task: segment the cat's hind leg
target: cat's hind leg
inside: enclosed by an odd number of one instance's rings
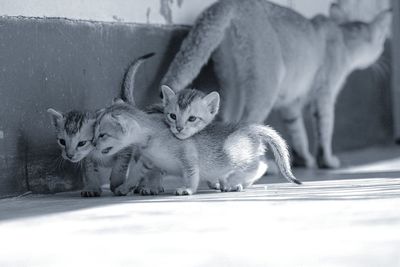
[[[268,168],[267,162],[264,157],[260,156],[260,160],[253,161],[245,170],[239,170],[231,173],[225,180],[223,185],[221,185],[221,191],[226,192],[238,192],[243,190],[251,185],[258,180],[264,175]]]
[[[280,111],[283,121],[288,131],[291,141],[293,149],[297,157],[300,157],[300,159],[295,159],[294,165],[299,166],[304,166],[308,168],[312,168],[316,166],[316,162],[315,159],[309,150],[309,145],[306,128],[305,128],[302,111],[303,111],[303,102],[299,101],[289,106],[282,108]]]

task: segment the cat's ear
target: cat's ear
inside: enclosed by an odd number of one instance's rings
[[[51,108],[47,109],[47,111],[50,115],[52,124],[56,127],[58,127],[60,124],[64,119],[64,118],[63,114]]]
[[[204,97],[203,99],[207,105],[209,109],[209,111],[212,115],[216,115],[218,113],[220,104],[220,96],[218,92],[214,91]]]
[[[120,98],[114,98],[112,102],[113,106],[115,104],[124,104],[125,102]]]
[[[166,106],[176,94],[175,93],[170,87],[166,85],[162,85],[161,87],[163,98],[162,97],[163,103],[163,105]]]
[[[330,7],[330,13],[329,11],[330,17],[330,18],[338,24],[340,24],[344,23],[348,21],[348,18],[346,14],[342,8],[337,4],[336,3],[332,3]]]
[[[385,10],[377,15],[373,20],[371,23],[371,26],[374,32],[381,34],[383,34],[388,35],[391,29],[392,21],[392,10]]]

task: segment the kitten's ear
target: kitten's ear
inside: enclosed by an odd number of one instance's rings
[[[55,127],[58,127],[61,122],[62,122],[64,118],[63,114],[51,108],[47,109],[47,111],[50,114],[52,123]]]
[[[330,13],[329,11],[330,17],[330,18],[338,24],[341,24],[346,22],[347,20],[348,22],[348,18],[345,12],[341,8],[338,4],[334,3],[332,3],[330,7]]]
[[[118,128],[124,133],[127,131],[127,125],[123,122],[125,121],[121,118],[122,117],[116,114],[111,114],[111,116],[110,116],[112,121],[114,125]]]
[[[374,32],[382,34],[388,35],[391,29],[392,21],[392,10],[385,10],[377,15],[371,23],[372,29],[373,27]]]
[[[112,102],[113,106],[115,104],[124,104],[125,102],[120,98],[114,98]]]
[[[161,88],[163,97],[162,98],[164,107],[165,106],[166,106],[176,94],[175,93],[170,87],[166,85],[162,85]]]
[[[220,96],[218,92],[214,91],[205,96],[203,99],[206,103],[209,109],[209,111],[212,115],[216,115],[218,113],[220,104]]]

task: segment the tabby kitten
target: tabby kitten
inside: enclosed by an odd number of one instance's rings
[[[98,166],[112,167],[110,179],[110,188],[116,196],[122,193],[117,189],[125,181],[129,171],[129,165],[134,151],[133,148],[127,148],[114,156],[110,156],[95,152],[92,141],[94,137],[94,126],[97,114],[97,112],[73,111],[62,113],[51,108],[47,110],[51,117],[52,124],[55,128],[57,137],[57,141],[61,149],[61,153],[63,158],[75,163],[83,160],[83,181],[84,187],[81,192],[81,196],[86,197],[91,197],[100,196],[101,192],[101,182],[99,178]],[[127,72],[124,82],[122,97],[127,103],[134,103],[133,94],[133,90],[135,79],[135,75],[140,65],[148,58],[152,57],[155,53],[151,53],[143,56],[134,61]]]
[[[212,122],[218,112],[219,108],[220,98],[218,92],[212,92],[206,95],[205,93],[195,89],[186,89],[175,95],[170,99],[163,97],[163,103],[166,122],[169,126],[172,133],[178,138],[182,140],[190,137],[199,132]]]

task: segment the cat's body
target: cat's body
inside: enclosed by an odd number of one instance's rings
[[[340,163],[332,153],[331,146],[334,118],[334,107],[336,98],[348,75],[356,69],[364,68],[375,62],[383,50],[383,45],[390,26],[390,12],[385,12],[376,17],[370,24],[355,22],[345,23],[339,7],[334,5],[331,9],[331,18],[318,16],[311,20],[307,19],[291,9],[279,6],[264,0],[226,0],[216,2],[203,12],[183,42],[179,51],[170,66],[162,82],[178,91],[187,87],[196,77],[205,63],[211,58],[214,64],[214,69],[220,85],[222,108],[219,113],[223,122],[240,122],[262,123],[273,109],[279,110],[291,136],[294,151],[304,160],[307,167],[315,166],[314,156],[309,152],[307,136],[302,115],[303,108],[308,104],[312,105],[318,131],[316,143],[320,150],[320,165],[324,167],[338,167]]]
[[[284,140],[273,130],[266,126],[259,125],[235,126],[217,123],[211,124],[191,137],[183,140],[177,139],[164,123],[163,119],[155,120],[147,114],[130,105],[120,103],[110,107],[99,117],[95,131],[96,149],[106,154],[113,154],[132,145],[138,146],[142,155],[149,159],[158,168],[169,174],[182,176],[184,180],[184,186],[175,190],[178,195],[195,193],[200,180],[221,182],[221,190],[227,191],[239,185],[231,183],[238,180],[236,176],[240,173],[245,173],[254,175],[241,181],[239,186],[246,187],[259,178],[254,176],[260,165],[260,156],[264,154],[266,144],[270,145],[281,171],[285,178],[294,183],[300,183],[291,172],[288,152]]]
[[[52,109],[47,109],[51,116],[52,122],[55,127],[57,136],[58,143],[61,148],[63,158],[75,163],[83,160],[83,181],[84,187],[80,194],[84,197],[89,197],[100,196],[102,183],[100,179],[99,167],[103,167],[112,168],[110,179],[110,188],[114,194],[120,194],[117,188],[123,184],[127,179],[129,171],[129,165],[132,160],[134,155],[138,158],[137,152],[134,147],[129,147],[112,156],[99,153],[95,150],[92,142],[94,137],[94,126],[97,116],[96,112],[73,111],[62,113]],[[122,97],[128,103],[135,104],[132,93],[135,75],[138,68],[145,60],[154,54],[148,54],[137,59],[130,67],[127,73],[122,93]]]

